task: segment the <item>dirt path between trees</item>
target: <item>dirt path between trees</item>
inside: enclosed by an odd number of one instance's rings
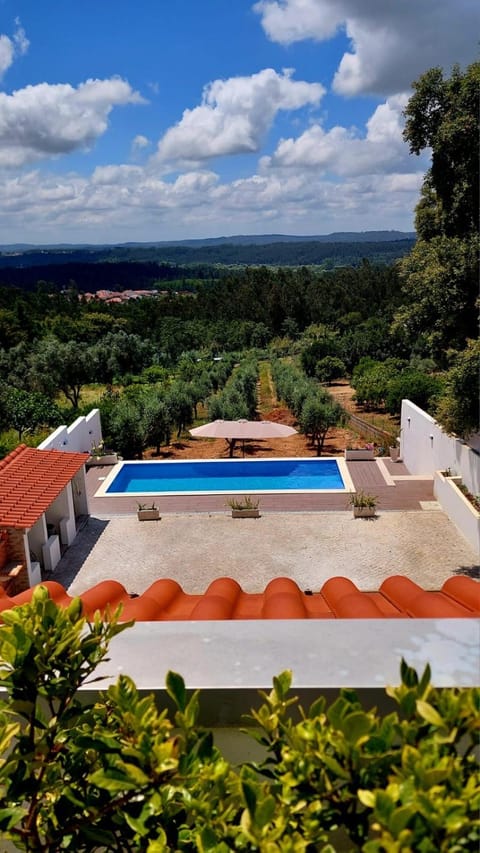
[[[229,458],[229,449],[224,439],[195,439],[187,435],[167,446],[162,447],[158,457],[152,448],[144,452],[144,458],[193,459],[214,459]],[[290,438],[245,442],[245,457],[307,457],[316,455],[316,451],[304,435],[298,433]],[[348,428],[338,427],[328,431],[322,456],[336,456],[342,454],[346,446],[361,446],[364,442],[356,431]],[[259,405],[263,419],[277,422],[298,428],[296,421],[289,409],[279,404],[268,410],[268,401],[261,399]],[[345,381],[328,387],[328,391],[347,411],[361,415],[353,399],[354,389]],[[271,399],[276,400],[274,387],[269,380]],[[242,455],[242,450],[239,446],[235,452],[235,456]],[[266,410],[263,405],[267,404]]]

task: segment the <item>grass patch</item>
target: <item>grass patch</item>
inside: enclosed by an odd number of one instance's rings
[[[275,393],[271,373],[270,361],[262,361],[259,365],[259,392],[258,411],[263,414],[268,412],[277,405],[278,402]]]

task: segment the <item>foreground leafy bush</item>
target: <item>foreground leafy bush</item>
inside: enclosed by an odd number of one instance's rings
[[[130,678],[122,675],[94,704],[86,705],[76,694],[80,685],[93,681],[96,665],[107,657],[109,641],[125,627],[114,614],[110,623],[84,621],[79,600],[61,610],[40,587],[29,604],[2,614],[5,624],[0,630],[0,677],[8,697],[0,706],[0,833],[22,849],[33,851],[221,851],[235,850],[289,853],[312,851],[360,850],[370,853],[478,851],[480,837],[480,782],[475,747],[478,737],[480,690],[433,689],[428,666],[422,677],[402,662],[400,687],[386,689],[392,701],[392,712],[385,715],[362,707],[354,691],[344,689],[330,707],[321,697],[305,712],[290,695],[291,675],[286,671],[274,679],[271,693],[262,693],[263,704],[251,713],[249,730],[264,748],[264,761],[233,767],[214,744],[213,733],[198,725],[199,693],[188,694],[181,676],[169,672],[166,687],[176,709],[171,717],[157,707],[152,696],[141,696]]]

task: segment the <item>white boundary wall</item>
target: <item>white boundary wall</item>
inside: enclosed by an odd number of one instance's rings
[[[102,430],[101,426],[100,413],[98,409],[92,409],[88,415],[77,418],[71,426],[60,426],[39,445],[39,449],[46,450],[54,449],[73,452],[90,452],[93,445],[98,446],[102,440]]]
[[[432,417],[408,400],[402,400],[400,445],[402,459],[411,474],[431,474],[434,478],[434,493],[443,510],[480,556],[480,516],[473,506],[453,484],[454,480],[463,483],[471,494],[476,495],[480,494],[480,453],[460,439],[447,435]],[[444,477],[442,473],[448,470],[454,477]]]
[[[447,435],[433,418],[409,400],[402,400],[400,445],[402,459],[411,474],[433,474],[438,470],[449,470],[454,474],[460,476],[465,486],[474,495],[480,494],[480,453],[460,439]]]
[[[480,556],[480,513],[476,511],[472,504],[456,486],[461,482],[461,477],[445,477],[440,470],[434,474],[434,493],[442,508],[466,539]]]

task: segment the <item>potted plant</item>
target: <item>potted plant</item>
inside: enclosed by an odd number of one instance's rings
[[[355,518],[362,517],[374,517],[376,513],[376,508],[378,500],[376,496],[366,493],[362,490],[351,494],[349,499],[349,503],[353,508],[353,515]]]
[[[373,444],[367,444],[363,447],[347,447],[344,452],[345,460],[348,461],[373,461],[375,457],[375,450]]]
[[[228,501],[228,505],[231,509],[232,518],[260,518],[259,503],[259,499],[255,500],[248,496],[245,496],[241,499],[232,499]]]
[[[388,438],[388,444],[390,459],[395,462],[400,461],[400,430],[397,434],[396,432],[390,434]]]
[[[152,520],[156,520],[160,519],[159,509],[154,503],[150,504],[137,503],[137,517],[139,521]]]
[[[111,465],[116,464],[119,460],[118,454],[116,452],[106,449],[103,440],[98,443],[98,445],[92,444],[90,452],[90,457],[87,461],[87,466],[96,465]]]

